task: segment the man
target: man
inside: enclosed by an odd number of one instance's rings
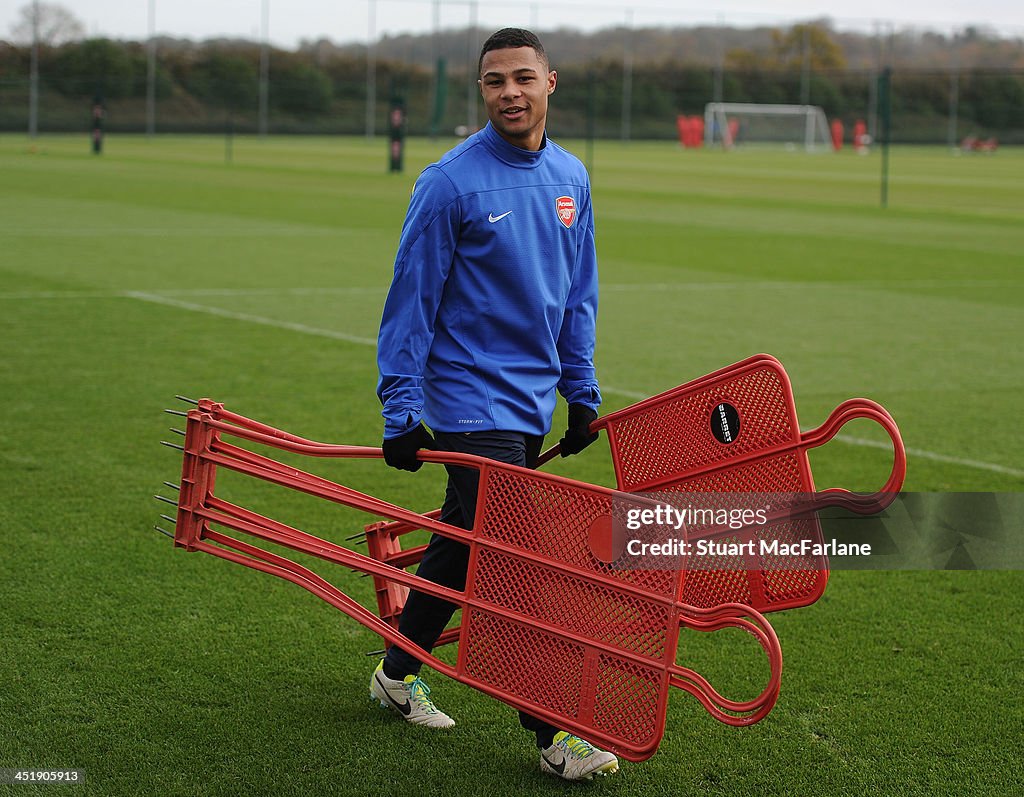
[[[379,396],[384,406],[384,455],[389,466],[418,471],[417,451],[422,448],[465,452],[521,466],[533,466],[549,428],[558,390],[569,404],[568,428],[560,443],[562,456],[577,453],[598,437],[588,431],[601,398],[593,367],[597,297],[597,278],[589,179],[581,162],[545,137],[548,100],[558,80],[537,37],[524,29],[502,29],[484,43],[479,60],[479,85],[490,123],[422,172],[416,183],[402,233],[379,336]],[[419,675],[420,661],[394,645],[371,677],[370,695],[414,723],[434,728],[450,728],[455,722],[434,706]],[[575,781],[618,770],[616,757],[521,711],[521,725],[536,734],[541,770]],[[402,613],[399,631],[429,651],[455,611],[454,604],[413,590]],[[440,534],[433,536],[419,567],[420,576],[460,591],[465,588],[469,548]],[[441,520],[462,528],[473,528],[479,475],[473,469],[451,467]]]

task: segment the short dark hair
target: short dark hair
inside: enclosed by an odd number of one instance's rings
[[[490,36],[482,46],[478,62],[478,75],[481,71],[484,54],[493,50],[531,47],[545,66],[549,67],[549,60],[542,44],[537,36],[531,31],[520,28],[503,28]]]

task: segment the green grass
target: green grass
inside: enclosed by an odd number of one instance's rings
[[[405,176],[385,175],[384,143],[352,139],[238,139],[230,166],[217,138],[110,138],[103,158],[90,157],[85,137],[0,138],[0,307],[3,422],[0,426],[0,584],[0,767],[85,767],[87,794],[451,794],[562,793],[563,785],[540,776],[529,740],[505,706],[435,674],[434,696],[460,723],[441,738],[405,726],[369,706],[364,692],[378,638],[297,587],[209,557],[184,554],[150,529],[161,508],[149,497],[181,469],[173,451],[162,447],[174,393],[217,398],[232,409],[318,440],[376,445],[380,430],[373,341],[402,216],[416,172],[452,143],[410,141]],[[812,427],[850,395],[873,397],[893,412],[910,452],[906,489],[917,491],[1020,491],[1024,372],[1024,153],[1005,149],[992,158],[953,157],[943,150],[894,150],[889,209],[879,209],[878,157],[811,157],[785,152],[685,153],[670,145],[597,143],[593,177],[603,287],[597,361],[609,411],[762,350],[779,356],[790,374],[803,426]],[[771,616],[787,657],[781,699],[769,718],[748,730],[720,726],[682,692],[672,697],[665,738],[656,756],[594,786],[608,794],[1010,794],[1021,772],[1021,574],[1016,572],[838,572],[815,607]],[[869,423],[858,423],[811,457],[818,487],[878,488],[888,472],[888,454],[867,444],[884,439]],[[681,658],[737,692],[755,689],[761,673],[758,648],[741,634],[684,635]],[[335,541],[361,528],[361,514],[239,480],[229,486],[253,506]],[[421,511],[436,505],[444,482],[436,468],[405,476],[365,463],[321,463],[315,470]],[[552,470],[592,482],[612,483],[603,443]],[[360,600],[372,602],[371,585],[342,569],[321,571]]]

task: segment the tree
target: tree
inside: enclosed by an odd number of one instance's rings
[[[59,50],[54,62],[53,74],[50,80],[65,95],[85,94],[98,94],[107,99],[117,99],[133,95],[134,85],[134,72],[131,58],[123,46],[108,39],[91,39],[79,43],[67,45]]]
[[[208,53],[193,67],[186,81],[186,87],[197,96],[206,101],[218,104],[230,113],[255,107],[257,102],[258,75],[256,65],[244,56],[214,51]]]
[[[11,26],[12,39],[15,43],[28,45],[34,42],[37,36],[40,44],[52,46],[81,38],[85,31],[84,25],[67,9],[61,5],[42,2],[30,2],[18,10],[18,21]]]
[[[311,65],[297,62],[287,57],[282,65],[277,59],[271,73],[271,95],[276,106],[288,112],[301,115],[323,113],[329,109],[333,94],[331,81],[322,71]]]
[[[815,70],[842,69],[847,65],[841,46],[832,40],[828,27],[815,23],[794,25],[786,32],[776,30],[772,31],[774,66],[782,68],[798,68],[802,66],[806,47],[810,67]]]

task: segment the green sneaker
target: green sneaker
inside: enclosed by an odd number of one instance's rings
[[[383,672],[383,658],[371,677],[369,692],[371,699],[377,701],[383,707],[395,710],[408,722],[432,728],[451,728],[455,723],[449,716],[437,709],[429,698],[430,689],[418,676],[408,675],[402,681],[389,678]]]

